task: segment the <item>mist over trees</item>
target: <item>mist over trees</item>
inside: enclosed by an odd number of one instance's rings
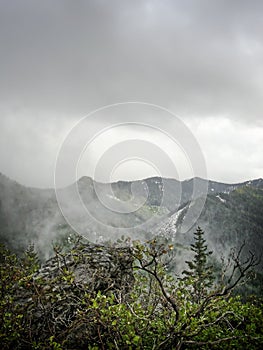
[[[139,211],[123,218],[114,217],[110,224],[128,224],[143,221],[157,212],[164,216],[163,227],[156,226],[153,231],[133,233],[130,238],[117,240],[106,232],[96,231],[93,225],[89,227],[91,233],[104,236],[100,244],[80,239],[65,221],[59,210],[53,190],[43,190],[26,188],[0,175],[0,241],[7,244],[1,247],[0,264],[0,342],[3,349],[228,349],[260,349],[262,345],[262,288],[263,284],[262,263],[259,259],[262,249],[262,223],[263,183],[261,179],[234,185],[228,185],[208,181],[209,192],[194,233],[192,229],[184,233],[181,229],[189,204],[193,209],[200,204],[198,197],[189,203],[192,191],[192,180],[181,183],[184,192],[180,209],[174,212],[174,192],[180,184],[174,180],[165,179],[168,190],[162,206],[158,206],[162,178],[142,179],[140,186],[148,186],[151,196]],[[98,216],[104,216],[104,211],[100,212],[94,193],[92,180],[84,178],[79,183],[82,196],[96,208]],[[115,200],[128,198],[132,183],[123,182],[114,184]],[[62,190],[68,200],[72,188]],[[83,228],[88,223],[82,221]],[[68,202],[69,211],[72,205]]]

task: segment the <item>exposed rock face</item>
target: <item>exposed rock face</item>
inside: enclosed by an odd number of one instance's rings
[[[48,260],[34,276],[35,279],[44,279],[47,285],[51,279],[57,278],[66,271],[67,276],[68,275],[72,274],[74,278],[74,285],[80,287],[84,287],[90,292],[96,291],[119,290],[129,289],[133,280],[132,267],[133,258],[130,249],[126,247],[105,246],[89,243],[85,244],[81,243],[76,246],[71,252],[65,255],[60,254]]]
[[[27,317],[30,321],[26,323],[31,325],[33,335],[39,340],[49,339],[50,333],[61,338],[61,333],[67,344],[66,348],[75,349],[81,349],[81,344],[85,339],[85,334],[96,331],[90,328],[91,322],[81,324],[78,317],[81,313],[85,313],[85,320],[89,317],[88,305],[99,290],[104,294],[112,293],[116,295],[116,298],[127,298],[133,284],[134,279],[132,269],[133,258],[131,248],[125,247],[103,246],[89,243],[87,244],[80,243],[69,253],[64,255],[59,253],[44,264],[38,272],[33,275],[31,279],[26,281],[21,287],[18,294],[17,303],[21,305],[23,310],[27,310]]]

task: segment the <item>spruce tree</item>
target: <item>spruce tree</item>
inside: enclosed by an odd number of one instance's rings
[[[208,289],[212,286],[213,280],[213,270],[211,265],[208,265],[208,258],[213,252],[208,250],[204,236],[204,232],[199,226],[194,234],[195,243],[191,245],[191,249],[194,253],[193,261],[186,261],[186,262],[190,270],[184,270],[183,274],[187,276],[183,279],[186,280],[191,281],[192,286],[193,298],[194,302],[200,303],[203,297],[207,296]]]

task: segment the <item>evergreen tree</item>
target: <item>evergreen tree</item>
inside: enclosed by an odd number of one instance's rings
[[[183,280],[190,280],[193,290],[193,297],[195,302],[199,303],[207,294],[208,289],[212,286],[213,280],[213,267],[208,265],[208,258],[213,252],[208,250],[204,236],[204,232],[199,226],[194,234],[195,243],[191,245],[191,250],[195,253],[192,261],[186,261],[186,262],[190,270],[184,270],[183,274],[187,276]]]
[[[26,250],[23,255],[20,259],[20,266],[24,269],[27,274],[32,274],[38,270],[40,266],[40,261],[38,255],[38,254],[35,250],[34,244],[30,244]]]

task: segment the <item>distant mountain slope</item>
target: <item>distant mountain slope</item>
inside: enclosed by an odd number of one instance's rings
[[[61,215],[57,204],[54,190],[50,189],[45,190],[25,187],[9,179],[0,173],[0,240],[8,245],[15,250],[26,247],[29,243],[34,242],[41,249],[41,241],[45,245],[50,236],[45,237],[50,225],[50,219]]]
[[[240,187],[228,194],[222,194],[214,196],[208,196],[203,212],[200,218],[200,223],[206,224],[208,230],[208,223],[210,223],[210,230],[216,230],[218,236],[216,241],[221,242],[222,246],[226,246],[227,242],[235,244],[240,243],[240,239],[245,240],[252,250],[258,250],[259,246],[263,247],[263,187],[257,187],[243,186],[245,187]]]
[[[259,179],[238,184],[225,184],[196,178],[180,182],[173,179],[164,179],[157,177],[130,182],[122,181],[111,184],[98,183],[87,177],[83,177],[77,183],[60,190],[63,200],[62,206],[65,211],[75,215],[74,219],[79,228],[93,240],[102,233],[107,237],[107,226],[116,227],[116,234],[119,227],[127,228],[139,225],[144,222],[155,213],[157,215],[156,222],[159,220],[166,221],[165,225],[169,227],[168,231],[176,230],[176,238],[188,243],[187,234],[180,234],[180,225],[182,228],[182,219],[191,198],[192,204],[198,208],[199,200],[208,189],[208,196],[201,216],[198,222],[213,238],[211,242],[219,248],[219,241],[226,244],[238,242],[240,237],[249,239],[253,242],[262,241],[262,194],[263,180]],[[72,232],[61,212],[57,202],[55,191],[51,189],[44,190],[25,187],[0,174],[0,240],[6,243],[13,249],[23,249],[32,241],[44,257],[48,257],[52,242],[63,236]],[[89,220],[83,211],[83,206],[75,205],[73,199],[76,186],[83,202],[91,214],[99,221],[105,223],[105,232],[99,232],[93,220]],[[126,207],[132,210],[128,213],[122,212],[118,213],[111,210],[111,206],[118,208]],[[133,230],[134,237],[143,238],[141,228]],[[260,246],[256,243],[251,243],[251,247]],[[103,197],[103,201],[98,197],[98,193]],[[158,228],[155,233],[159,234]],[[160,227],[153,224],[155,228]]]
[[[194,227],[184,233],[184,217],[187,210],[187,203],[181,210],[170,217],[163,226],[162,230],[163,234],[169,237],[173,237],[173,239],[176,243],[186,247],[192,242],[192,232],[200,225],[206,234],[206,238],[215,255],[219,258],[223,255],[226,257],[232,247],[239,247],[243,242],[247,243],[244,251],[247,255],[251,251],[255,252],[259,258],[263,252],[263,181],[260,179],[251,182],[247,182],[241,186],[237,186],[233,191],[229,192],[225,191],[221,193],[208,195],[203,210]],[[198,199],[192,205],[198,207]],[[263,266],[263,260],[260,265]]]

